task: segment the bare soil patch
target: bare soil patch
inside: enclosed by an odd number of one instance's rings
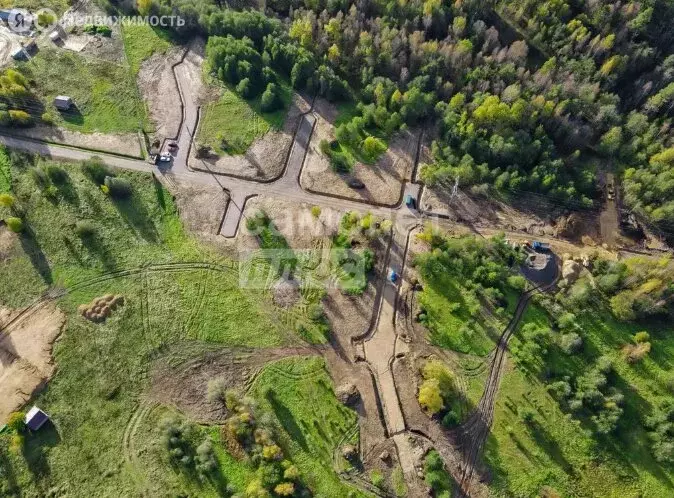
[[[199,343],[176,344],[163,356],[156,360],[151,370],[151,381],[150,398],[162,404],[175,407],[200,423],[212,423],[224,421],[227,415],[225,406],[218,401],[212,402],[207,399],[207,388],[209,380],[222,379],[227,389],[233,389],[243,392],[248,389],[255,376],[266,363],[290,356],[318,354],[318,348],[300,347],[293,347],[266,349],[238,348],[217,348]]]
[[[303,113],[307,112],[310,108],[310,104],[301,95],[294,93],[282,129],[269,131],[263,136],[255,140],[244,155],[225,155],[221,156],[213,154],[205,158],[197,158],[195,147],[190,153],[189,166],[193,169],[260,180],[268,180],[279,177],[285,168],[285,161],[293,141],[293,136]],[[220,98],[220,92],[215,92],[211,89],[210,96],[201,104],[204,105]]]
[[[1,326],[0,345],[0,423],[5,422],[10,413],[19,409],[29,400],[36,391],[43,387],[55,372],[52,356],[52,346],[62,331],[66,320],[66,316],[51,303],[40,303],[13,323],[9,322],[18,316],[18,312],[0,308],[0,324],[9,323],[6,328]]]
[[[33,139],[89,149],[128,155],[140,158],[142,157],[141,147],[138,134],[132,133],[83,133],[39,124],[30,128],[12,128],[10,133]]]
[[[390,140],[388,149],[374,165],[357,163],[349,174],[341,174],[334,171],[328,158],[321,153],[319,145],[323,139],[331,141],[335,139],[333,123],[337,113],[333,105],[322,99],[316,99],[315,106],[316,123],[307,153],[300,181],[303,188],[316,192],[337,195],[348,198],[367,201],[386,205],[396,205],[400,200],[403,182],[410,179],[415,159],[419,132],[405,131],[397,134]],[[365,188],[355,189],[349,186],[349,181],[361,181]]]
[[[16,235],[4,226],[0,226],[0,262],[4,262],[10,258],[13,251],[14,243],[16,239]]]
[[[177,137],[182,117],[182,111],[180,94],[176,82],[172,66],[179,62],[184,52],[183,48],[175,47],[164,53],[156,53],[142,63],[137,79],[137,83],[143,99],[147,104],[149,116],[155,130],[155,137],[160,139]]]
[[[173,190],[180,217],[191,232],[203,236],[215,236],[219,231],[228,201],[228,195],[219,188],[193,184],[181,181]]]
[[[287,309],[291,307],[300,300],[300,290],[299,283],[295,280],[286,278],[282,278],[274,285],[273,292],[273,301],[275,305]]]
[[[329,263],[332,239],[339,231],[339,227],[344,211],[323,207],[317,219],[311,212],[311,205],[260,197],[256,197],[247,202],[243,219],[254,216],[259,210],[265,212],[292,249],[298,254],[305,251],[321,251],[321,262],[317,268],[316,273],[321,276],[327,276],[329,268],[320,266]],[[353,352],[350,343],[351,337],[360,335],[366,332],[370,325],[374,311],[377,279],[386,272],[384,266],[388,240],[380,239],[370,240],[363,236],[357,241],[362,247],[369,246],[375,254],[375,268],[369,278],[367,287],[363,294],[356,296],[347,295],[334,286],[329,286],[322,304],[333,333],[345,344],[343,348],[347,357],[353,359]],[[250,250],[260,248],[257,235],[249,232],[244,225],[237,235],[237,246],[242,250]]]

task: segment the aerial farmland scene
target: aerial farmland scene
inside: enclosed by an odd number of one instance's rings
[[[674,0],[3,0],[0,4],[0,497],[467,498],[670,498],[674,496],[674,20]]]

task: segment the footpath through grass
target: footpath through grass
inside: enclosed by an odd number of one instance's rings
[[[255,140],[263,136],[270,130],[280,130],[283,126],[292,97],[292,90],[286,81],[279,79],[277,83],[280,97],[283,103],[281,108],[272,112],[262,112],[260,103],[261,95],[250,100],[246,100],[222,84],[222,94],[218,100],[209,104],[202,109],[202,115],[196,139],[197,143],[210,146],[213,151],[220,155],[237,155],[244,154]]]
[[[55,124],[71,130],[89,133],[135,132],[148,124],[145,108],[134,80],[127,67],[106,61],[84,57],[71,51],[45,48],[29,61],[18,65],[20,71],[34,83],[36,94],[45,105],[44,110],[33,109],[35,119],[40,120],[42,112],[49,112]],[[76,107],[68,111],[57,111],[53,106],[52,101],[58,94],[72,97]]]
[[[54,349],[54,360],[59,370],[46,389],[34,402],[53,418],[56,427],[29,436],[19,453],[9,450],[10,436],[0,436],[0,491],[9,492],[20,490],[23,495],[88,496],[134,496],[143,492],[144,484],[138,480],[139,470],[134,463],[126,464],[125,429],[149,383],[148,373],[155,358],[171,344],[197,340],[225,345],[276,346],[286,342],[285,331],[280,330],[268,292],[240,289],[236,272],[193,269],[169,272],[149,269],[84,287],[73,287],[77,283],[122,269],[145,268],[149,265],[206,260],[230,269],[233,262],[223,259],[185,234],[170,195],[149,175],[116,171],[116,177],[128,179],[134,190],[130,200],[114,200],[84,175],[78,165],[57,165],[66,171],[64,182],[39,189],[34,168],[46,169],[56,163],[37,161],[24,157],[12,166],[12,191],[21,210],[25,213],[26,231],[15,239],[9,260],[0,261],[0,303],[14,307],[26,306],[50,286],[71,289],[57,304],[67,314],[67,327]],[[105,294],[122,294],[126,302],[103,323],[96,324],[80,316],[77,307]],[[212,495],[209,483],[190,488],[199,496]],[[77,235],[84,222],[93,228],[93,235]],[[0,218],[8,215],[5,208],[0,208]],[[160,472],[171,473],[173,469],[163,466]]]

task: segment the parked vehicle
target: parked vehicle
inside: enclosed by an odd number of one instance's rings
[[[168,154],[163,154],[159,156],[159,161],[162,162],[169,162],[172,160],[172,156]]]
[[[417,208],[416,207],[416,202],[412,195],[409,194],[405,196],[405,204],[408,208],[413,209]]]
[[[390,271],[389,269],[388,279],[390,282],[395,283],[396,283],[399,277],[397,273],[392,268]]]
[[[533,244],[533,249],[537,251],[547,251],[550,249],[550,245],[547,243],[542,242],[538,241],[534,241]]]

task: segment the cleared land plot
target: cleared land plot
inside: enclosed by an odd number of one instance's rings
[[[54,349],[54,361],[59,371],[35,402],[55,420],[55,426],[28,437],[18,454],[9,452],[10,436],[0,436],[0,448],[12,473],[0,475],[0,485],[18,486],[25,492],[39,493],[42,488],[73,496],[133,496],[144,491],[146,485],[137,479],[142,473],[133,461],[126,465],[125,432],[149,385],[153,359],[162,357],[172,344],[184,345],[175,349],[178,353],[189,344],[254,347],[279,345],[291,340],[278,325],[268,293],[241,289],[232,262],[221,259],[186,235],[169,194],[148,175],[117,173],[133,184],[133,198],[122,201],[113,200],[83,174],[79,166],[60,164],[68,174],[65,183],[58,186],[56,196],[49,198],[39,190],[31,176],[32,159],[12,166],[13,193],[26,213],[27,231],[15,240],[8,255],[13,266],[2,266],[0,273],[0,302],[18,307],[29,303],[48,286],[58,284],[70,292],[57,303],[67,317],[67,327]],[[81,316],[77,307],[105,294],[123,295],[126,302],[101,323],[95,323]],[[74,232],[78,222],[87,221],[93,225],[96,233],[86,241]],[[27,287],[19,297],[12,294],[15,281],[23,281]],[[215,266],[207,268],[190,266],[206,257]],[[170,475],[171,466],[160,471]],[[122,270],[132,270],[122,274],[110,273]]]
[[[19,64],[19,69],[35,84],[35,92],[45,104],[45,110],[38,113],[47,111],[53,116],[55,124],[71,130],[83,132],[134,132],[148,124],[145,109],[135,84],[127,67],[100,60],[86,58],[69,51],[44,48],[28,62]],[[58,95],[66,95],[72,98],[77,107],[67,111],[58,112],[52,105],[53,99]]]
[[[418,137],[416,133],[406,131],[395,134],[388,142],[388,148],[373,165],[358,161],[353,151],[340,145],[342,153],[349,155],[349,160],[355,163],[350,173],[340,173],[334,170],[329,158],[321,152],[320,146],[321,140],[333,141],[335,137],[335,125],[340,119],[340,110],[323,99],[317,99],[314,107],[317,120],[307,153],[300,181],[303,187],[312,191],[388,205],[394,205],[400,200],[403,181],[410,178],[415,158]],[[354,181],[362,183],[363,188],[354,188],[348,185]],[[343,108],[349,117],[353,111],[349,106]]]
[[[202,121],[196,138],[197,142],[210,146],[218,155],[240,155],[245,153],[256,139],[265,135],[269,130],[281,130],[291,101],[292,91],[287,82],[280,80],[278,86],[283,106],[278,110],[268,113],[262,112],[260,108],[260,95],[250,100],[245,100],[229,88],[223,87],[219,98],[202,109]]]
[[[122,33],[127,60],[130,66],[132,74],[137,75],[143,62],[155,54],[162,54],[168,51],[173,45],[173,39],[170,32],[145,24],[127,24],[122,27]]]
[[[253,384],[252,392],[259,402],[262,409],[273,414],[283,431],[281,444],[305,477],[309,485],[317,496],[345,497],[356,491],[341,482],[333,470],[335,451],[341,444],[357,444],[358,432],[353,430],[356,426],[357,417],[355,412],[341,405],[335,396],[331,380],[327,373],[323,360],[319,358],[291,358],[268,364]],[[338,459],[342,454],[337,451]]]

